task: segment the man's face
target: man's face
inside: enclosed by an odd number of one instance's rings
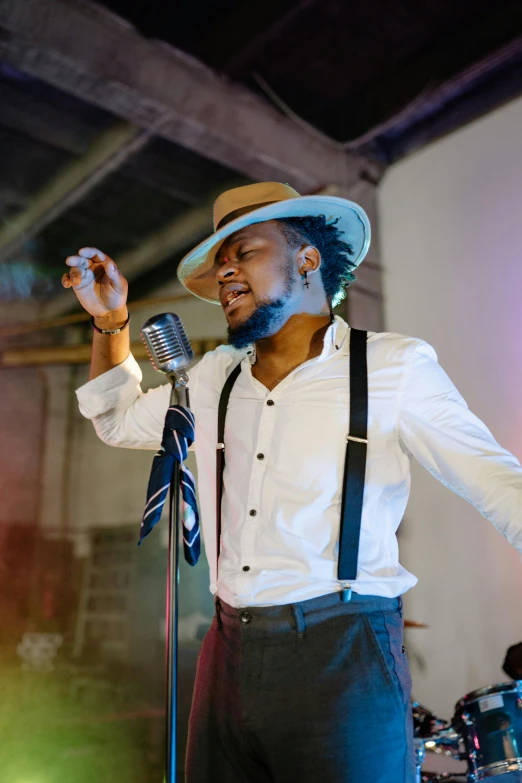
[[[222,246],[216,256],[218,270],[216,274],[220,289],[220,299],[229,327],[229,341],[238,348],[275,333],[293,313],[299,311],[299,301],[302,294],[294,251],[289,248],[287,241],[274,220],[247,226],[229,237]]]

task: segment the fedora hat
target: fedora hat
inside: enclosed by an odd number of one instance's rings
[[[354,269],[362,262],[368,250],[370,242],[370,225],[367,215],[360,206],[346,199],[327,195],[302,196],[287,184],[272,182],[263,182],[235,188],[222,193],[214,203],[214,232],[186,255],[179,264],[177,276],[185,288],[197,297],[219,305],[219,287],[216,278],[217,264],[215,260],[216,253],[225,239],[247,225],[282,218],[316,216],[324,215],[329,222],[336,220],[343,240],[351,246],[354,255],[350,258],[350,264]]]

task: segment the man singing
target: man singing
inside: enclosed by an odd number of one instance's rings
[[[417,582],[399,563],[396,533],[408,500],[411,455],[441,481],[470,502],[522,553],[522,470],[516,459],[498,445],[484,424],[475,417],[439,365],[434,350],[423,341],[390,333],[369,333],[355,353],[355,331],[332,312],[367,251],[370,236],[367,216],[355,203],[328,196],[301,197],[286,184],[260,183],[222,193],[214,207],[215,232],[183,259],[177,272],[183,285],[196,296],[222,306],[227,320],[229,344],[207,354],[190,372],[191,403],[196,419],[196,450],[201,517],[217,613],[201,648],[191,714],[187,759],[187,783],[412,783],[414,776],[410,706],[410,676],[402,641],[401,595]],[[128,350],[127,283],[112,260],[92,247],[66,260],[70,269],[63,279],[93,318],[94,333],[91,381],[77,391],[82,413],[92,419],[99,437],[109,445],[158,450],[170,394],[169,384],[142,394],[140,369]],[[363,499],[356,579],[348,584],[339,578],[341,528],[347,472],[346,445],[350,422],[350,361],[367,359],[367,455],[360,488]],[[220,543],[216,531],[216,461],[218,403],[229,378],[224,437],[226,460],[222,487]]]

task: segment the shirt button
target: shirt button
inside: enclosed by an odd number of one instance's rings
[[[244,566],[242,570],[246,572],[250,570],[250,567],[248,566]]]
[[[245,624],[250,623],[252,619],[252,614],[248,611],[243,611],[240,616],[241,623]]]
[[[257,455],[257,459],[259,460],[263,460],[264,458],[264,454],[262,453],[258,453]]]
[[[257,512],[255,509],[251,509],[249,512],[249,515],[253,517],[256,516]]]
[[[272,399],[268,399],[266,404],[269,406],[273,406],[275,404],[273,400]]]

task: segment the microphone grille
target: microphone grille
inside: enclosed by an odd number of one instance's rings
[[[194,357],[194,353],[192,347],[179,317],[171,312],[154,316],[143,325],[141,335],[152,363],[157,370],[166,373],[175,372],[185,369],[190,364]]]

